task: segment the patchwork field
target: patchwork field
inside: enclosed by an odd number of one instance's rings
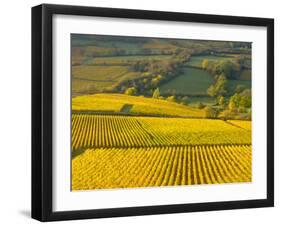
[[[140,148],[112,148],[106,149],[102,148],[94,149],[88,149],[82,154],[72,160],[72,190],[102,189],[143,187],[162,186],[207,184],[233,183],[242,182],[251,182],[251,145],[217,145],[203,146],[198,146],[162,147]]]

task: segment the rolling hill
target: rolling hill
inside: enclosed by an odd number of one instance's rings
[[[195,118],[204,117],[205,114],[203,110],[201,110],[190,107],[180,104],[164,100],[143,97],[141,96],[130,96],[122,94],[96,94],[90,95],[79,96],[72,98],[72,109],[74,112],[85,111],[113,113],[139,115],[163,116],[167,116],[186,117]]]

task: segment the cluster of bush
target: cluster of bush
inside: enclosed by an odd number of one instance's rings
[[[239,79],[240,73],[242,69],[246,69],[247,62],[245,61],[249,60],[242,55],[235,60],[211,61],[211,62],[206,59],[202,61],[202,68],[210,73],[214,78],[214,83],[206,90],[209,96],[217,98],[217,104],[212,107],[206,107],[206,117],[211,118],[216,118],[218,117],[226,119],[232,118],[247,119],[251,119],[251,89],[248,89],[242,85],[237,85],[237,86],[234,92],[227,88],[227,84],[229,80],[235,80]],[[204,108],[201,103],[200,108]]]
[[[206,118],[221,118],[226,120],[227,119],[247,119],[247,120],[251,119],[251,90],[249,89],[245,89],[240,93],[236,93],[232,95],[227,101],[225,97],[221,96],[217,97],[217,102],[215,106],[205,106],[204,104],[200,103],[198,104],[198,108],[203,109],[205,110]]]

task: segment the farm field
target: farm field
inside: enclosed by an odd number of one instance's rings
[[[115,83],[110,81],[97,81],[82,79],[72,79],[73,83],[72,84],[72,96],[77,96],[81,95],[90,94],[94,92],[99,92],[108,88],[109,89],[110,89],[115,86]]]
[[[229,80],[227,83],[227,87],[230,91],[234,92],[237,86],[238,85],[242,85],[248,88],[251,88],[251,81],[243,80]]]
[[[197,117],[204,117],[204,111],[194,108],[176,103],[163,100],[138,96],[132,96],[121,94],[96,94],[90,95],[79,96],[72,99],[72,108],[73,112],[86,111],[114,113],[123,113],[135,115],[144,115],[167,116],[190,117],[192,118]],[[127,108],[126,112],[123,112],[124,107],[128,107]]]
[[[76,157],[72,161],[72,190],[106,189],[163,186],[186,185],[211,184],[251,182],[251,145],[199,145],[197,146],[163,147],[137,148],[106,148],[88,149],[82,154]]]
[[[121,82],[129,78],[131,79],[144,76],[140,73],[136,72],[131,72],[127,66],[102,66],[82,65],[84,66],[78,65],[80,66],[72,66],[72,94],[83,94],[101,92],[112,89]]]
[[[73,66],[72,69],[72,77],[75,79],[84,79],[96,81],[106,81],[111,80],[115,81],[119,79],[125,74],[129,72],[128,67],[124,66],[112,66],[108,67],[100,66],[92,66],[86,65],[88,66]]]
[[[72,114],[72,149],[75,153],[76,150],[95,147],[118,147],[122,148],[133,147],[145,147],[160,146],[183,145],[214,144],[251,144],[251,132],[243,127],[250,128],[250,124],[245,124],[241,121],[228,123],[221,120],[196,119],[176,118],[146,117],[117,116],[109,115],[75,114]],[[242,126],[233,126],[232,124]]]
[[[194,97],[190,96],[188,100],[189,100],[189,106],[192,107],[197,107],[199,103],[203,103],[207,106],[212,106],[216,104],[216,99],[213,97],[206,96],[200,97]]]
[[[252,127],[252,123],[251,121],[247,121],[233,120],[230,120],[226,121],[232,124],[247,130],[251,131]]]
[[[201,69],[194,68],[184,67],[183,72],[182,74],[178,76],[166,83],[165,83],[159,87],[162,94],[170,94],[175,93],[183,95],[206,95],[206,91],[210,85],[214,82],[213,78],[208,72]]]
[[[251,70],[243,70],[240,75],[240,79],[242,80],[251,81]]]
[[[186,64],[188,66],[198,67],[201,68],[202,66],[202,62],[205,58],[206,59],[210,61],[214,61],[229,60],[233,58],[230,56],[222,56],[206,55],[202,55],[200,56],[192,56]]]
[[[153,60],[160,60],[171,59],[172,57],[172,55],[133,55],[131,56],[123,56],[105,57],[98,57],[92,58],[92,60],[91,61],[87,61],[87,64],[97,65],[104,64],[114,65],[125,64],[129,64],[133,63],[137,61],[146,60],[150,61]]]

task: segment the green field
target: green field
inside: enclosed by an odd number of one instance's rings
[[[192,95],[205,95],[208,88],[213,82],[213,79],[211,75],[206,71],[199,69],[195,68],[191,68],[185,67],[183,71],[183,74],[179,75],[173,79],[166,83],[160,86],[160,90],[161,94],[171,94]]]
[[[228,90],[231,92],[235,92],[235,90],[237,86],[238,85],[242,85],[246,87],[247,88],[251,88],[251,81],[243,80],[228,80],[227,85]]]
[[[211,106],[216,104],[216,98],[207,96],[203,97],[189,97],[188,102],[189,106],[194,107],[196,107],[200,104],[198,103],[202,103],[207,106]]]
[[[72,95],[75,96],[79,95],[95,93],[104,91],[104,90],[113,88],[115,86],[115,82],[107,81],[96,81],[77,79],[72,79]]]
[[[84,79],[96,81],[116,81],[118,80],[127,73],[129,72],[128,67],[124,66],[105,66],[107,67],[101,66],[89,66],[84,65],[82,66],[73,66],[72,69],[72,77],[75,79]]]
[[[170,55],[134,55],[132,56],[123,56],[105,57],[96,57],[92,58],[85,63],[87,64],[98,65],[102,64],[117,65],[127,64],[131,64],[137,61],[141,61],[146,60],[150,61],[153,60],[163,60],[170,59],[174,56]]]
[[[72,110],[76,112],[83,111],[89,111],[111,113],[123,113],[135,115],[144,115],[167,116],[190,117],[204,117],[205,113],[201,110],[193,108],[180,104],[168,101],[151,98],[147,98],[138,96],[130,96],[122,94],[97,94],[93,95],[78,96],[72,99]]]
[[[142,73],[136,72],[131,72],[127,66],[102,66],[82,65],[77,66],[72,66],[72,90],[73,94],[93,93],[107,91],[112,89],[121,82],[130,79],[138,78],[143,76]]]
[[[214,61],[227,60],[232,59],[232,57],[224,56],[205,55],[201,55],[203,56],[192,56],[186,64],[187,66],[200,67],[201,69],[202,65],[202,61],[205,59],[206,59],[210,61]]]
[[[142,43],[131,43],[122,41],[104,42],[99,41],[98,44],[100,46],[105,48],[109,46],[113,48],[117,48],[127,50],[125,51],[129,54],[138,54],[140,50],[142,47]]]
[[[242,80],[251,81],[251,75],[252,77],[251,72],[251,70],[242,70],[241,74],[240,75],[240,79]]]

